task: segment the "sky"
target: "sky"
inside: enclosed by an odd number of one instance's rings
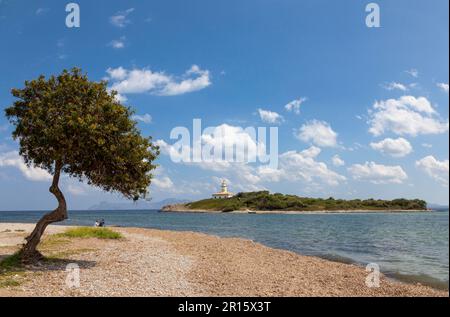
[[[110,89],[118,90],[120,101],[136,110],[135,118],[143,135],[151,137],[162,148],[154,180],[149,189],[153,201],[171,198],[195,200],[208,197],[219,188],[221,179],[226,179],[232,192],[260,190],[315,197],[395,199],[400,198],[420,198],[428,202],[449,205],[449,73],[449,4],[447,0],[416,0],[376,1],[380,9],[380,27],[369,28],[366,23],[368,1],[301,0],[155,1],[77,0],[80,10],[80,27],[66,27],[66,1],[0,0],[0,108],[1,112],[15,101],[9,91],[42,74],[48,76],[78,66],[94,81],[108,80]],[[2,113],[0,119],[0,210],[29,210],[54,208],[56,202],[48,191],[51,177],[44,171],[26,166],[18,154],[18,143],[11,138],[12,127]],[[214,132],[203,131],[201,144],[232,146],[247,142],[267,151],[270,142],[253,139],[245,128],[274,127],[278,128],[277,167],[260,162],[178,162],[174,160],[177,139],[171,139],[171,130],[183,126],[193,133],[193,119],[201,119],[203,128],[212,127]],[[60,181],[70,209],[85,209],[100,202],[123,202],[119,194],[105,193],[64,175]]]

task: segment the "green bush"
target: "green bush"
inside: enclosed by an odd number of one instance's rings
[[[79,227],[77,228],[72,228],[61,234],[58,236],[73,238],[88,238],[109,239],[119,239],[123,236],[119,233],[107,228],[85,227]]]

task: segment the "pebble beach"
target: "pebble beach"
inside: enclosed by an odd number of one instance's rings
[[[18,282],[0,287],[0,296],[113,296],[117,297],[130,296],[277,296],[285,297],[318,296],[324,297],[337,296],[448,296],[448,292],[417,284],[407,284],[390,279],[382,275],[379,287],[369,287],[365,284],[368,272],[362,267],[325,260],[316,257],[304,256],[288,251],[270,248],[252,241],[238,238],[220,238],[212,235],[190,232],[182,232],[135,228],[111,228],[123,235],[122,239],[110,240],[71,238],[55,239],[52,235],[68,230],[63,226],[48,226],[41,249],[42,253],[53,260],[26,267],[15,275],[7,277]],[[33,229],[33,225],[0,223],[0,260],[16,252],[24,241],[24,237]],[[69,263],[76,263],[80,269],[80,287],[68,287],[66,283],[67,275],[66,268]],[[0,286],[3,278],[0,273]]]

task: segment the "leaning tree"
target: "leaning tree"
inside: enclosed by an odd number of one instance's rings
[[[49,224],[67,219],[67,207],[65,198],[59,187],[60,176],[63,173],[109,192],[117,192],[129,199],[137,200],[146,197],[152,177],[151,173],[156,167],[153,163],[159,153],[158,147],[152,144],[151,138],[142,137],[136,126],[136,122],[132,120],[133,111],[128,107],[123,106],[116,98],[117,92],[107,90],[107,82],[92,82],[78,67],[69,71],[65,70],[58,76],[52,76],[47,79],[43,76],[31,81],[26,81],[24,89],[12,89],[12,95],[17,98],[13,105],[6,109],[6,115],[15,128],[13,138],[18,140],[20,145],[20,154],[28,166],[44,169],[54,176],[49,190],[57,199],[58,207],[40,219],[32,233],[28,236],[20,254],[23,262],[34,262],[43,257],[36,248],[46,228]]]

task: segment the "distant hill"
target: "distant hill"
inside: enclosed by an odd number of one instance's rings
[[[436,211],[447,211],[449,210],[449,206],[436,204],[428,204],[428,208],[429,208]]]
[[[148,201],[128,202],[120,203],[102,202],[96,205],[91,206],[88,210],[158,210],[163,208],[161,207],[171,204],[183,204],[189,202],[188,200],[182,200],[173,198],[169,198],[158,202]]]
[[[295,196],[295,195],[272,194],[267,191],[240,193],[233,197],[228,199],[209,199],[198,201],[176,206],[167,206],[162,210],[171,211],[177,211],[177,207],[184,211],[194,210],[217,211],[228,212],[244,210],[257,211],[311,211],[366,210],[393,210],[391,211],[416,210],[423,211],[427,210],[427,205],[425,201],[417,199],[413,200],[401,199],[389,200],[376,200],[372,199],[364,200],[357,199],[353,200],[349,200],[335,199],[331,197],[327,199],[312,198]]]

